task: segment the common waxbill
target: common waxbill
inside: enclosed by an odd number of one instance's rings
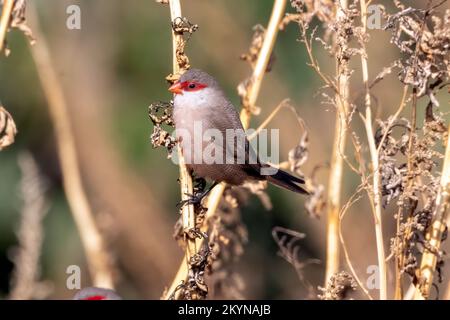
[[[217,82],[210,74],[198,69],[189,69],[168,90],[175,94],[173,116],[177,137],[186,160],[187,167],[193,171],[196,176],[213,180],[215,184],[224,181],[231,185],[240,185],[249,180],[266,180],[276,185],[298,193],[307,194],[308,192],[299,185],[304,183],[304,179],[292,175],[286,172],[261,163],[244,135],[242,140],[237,134],[233,140],[227,139],[227,131],[244,132],[238,113]],[[222,153],[219,158],[224,160],[220,163],[213,163],[206,161],[201,156],[195,157],[204,152],[208,154],[211,150],[212,143],[216,149],[212,151]],[[208,130],[217,133],[221,133],[222,138],[212,137],[208,142],[201,136]],[[231,162],[228,156],[227,152],[231,153]],[[197,145],[194,140],[197,134]],[[269,174],[263,174],[269,170]],[[203,193],[200,198],[207,194]],[[198,144],[199,139],[202,143]]]
[[[86,287],[77,292],[73,299],[74,300],[122,300],[122,298],[114,291],[110,289],[95,287]]]

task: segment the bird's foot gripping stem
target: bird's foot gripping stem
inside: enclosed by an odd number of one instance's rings
[[[178,204],[179,207],[181,207],[185,205],[191,205],[189,204],[196,205],[200,204],[202,200],[205,196],[203,193],[198,195],[194,194],[190,194],[186,193],[186,195],[190,198],[180,201]]]
[[[200,205],[202,201],[209,193],[209,192],[219,183],[215,182],[206,190],[203,190],[203,191],[192,194],[190,194],[186,193],[186,194],[188,197],[188,199],[180,201],[177,206],[181,207],[187,204]]]

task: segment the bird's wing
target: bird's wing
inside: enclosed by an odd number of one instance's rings
[[[212,142],[218,148],[224,150],[224,160],[227,155],[229,157],[228,161],[232,161],[233,164],[241,164],[245,167],[251,163],[251,167],[245,168],[249,170],[249,174],[253,176],[255,175],[254,170],[260,168],[259,160],[256,153],[250,144],[247,138],[238,113],[232,103],[225,98],[217,103],[217,106],[211,107],[210,112],[216,113],[209,116],[207,127],[216,129],[220,131],[223,137],[223,139],[216,140]]]

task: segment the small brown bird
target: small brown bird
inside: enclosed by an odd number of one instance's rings
[[[261,163],[247,139],[237,111],[213,77],[202,70],[190,69],[183,74],[178,81],[171,86],[168,90],[175,94],[173,115],[176,131],[187,166],[199,177],[212,179],[214,183],[208,190],[191,202],[197,203],[218,183],[224,181],[231,185],[240,185],[249,180],[266,180],[276,185],[298,193],[305,194],[309,193],[298,184],[304,184],[304,179],[292,175],[284,171],[274,168],[267,164]],[[227,138],[227,133],[236,133],[232,139]],[[208,155],[213,159],[222,161],[211,161],[204,156]],[[209,132],[211,137],[205,139]]]

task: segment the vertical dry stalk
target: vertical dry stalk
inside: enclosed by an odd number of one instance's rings
[[[187,204],[182,206],[182,221],[186,242],[186,263],[189,263],[190,259],[195,255],[196,251],[195,237],[190,237],[189,235],[191,231],[195,229],[195,212],[193,204]],[[180,188],[182,201],[188,200],[190,194],[193,194],[193,185],[192,178],[189,173],[185,163],[181,149],[178,145],[179,173],[180,171]],[[172,27],[173,57],[173,74],[175,75],[179,74],[182,70],[177,57],[177,52],[179,45],[183,40],[182,35],[175,32]],[[169,0],[171,19],[172,22],[178,18],[182,18],[180,0]]]
[[[447,218],[450,205],[450,138],[447,138],[447,142],[439,190],[436,199],[436,205],[431,224],[426,234],[425,240],[428,244],[424,250],[419,271],[418,282],[414,298],[416,300],[427,299],[429,296],[431,288],[433,285],[433,278],[439,256],[441,255],[440,249],[441,243],[446,227]],[[449,125],[448,133],[450,134],[450,127]]]
[[[47,99],[50,114],[54,127],[59,153],[59,158],[63,175],[63,184],[66,195],[83,244],[92,280],[94,286],[106,288],[114,288],[110,257],[106,250],[104,241],[96,225],[82,182],[76,147],[70,120],[68,106],[60,83],[53,65],[48,46],[41,30],[35,8],[31,8],[30,15],[34,29],[39,42],[31,47],[31,51],[37,70],[40,81]]]
[[[247,92],[247,96],[243,99],[244,105],[240,115],[244,129],[248,128],[250,121],[250,117],[251,111],[255,106],[257,98],[258,97],[264,75],[271,56],[281,21],[284,15],[287,0],[275,0],[275,1],[270,20],[264,37],[265,37],[250,81],[250,86]]]
[[[279,26],[284,14],[287,0],[275,0],[274,6],[272,12],[267,30],[264,39],[251,79],[250,85],[247,91],[247,96],[242,100],[246,103],[241,111],[240,118],[244,128],[248,128],[250,121],[251,112],[250,114],[251,107],[255,106],[261,85],[276,39],[279,30]],[[221,183],[212,190],[206,205],[208,209],[205,215],[205,219],[200,231],[207,232],[207,221],[213,216],[216,211],[226,187],[226,183]],[[186,280],[188,272],[188,266],[183,262],[188,258],[185,256],[170,286],[163,295],[161,299],[169,299],[175,291],[175,300],[178,296],[176,289],[182,282]],[[201,248],[204,240],[203,238],[199,239],[197,237],[195,246],[197,250]]]
[[[14,5],[14,0],[5,0],[3,1],[2,12],[0,22],[0,52],[3,50],[5,43],[6,34],[8,30],[9,22],[11,17],[11,13]]]
[[[339,216],[342,186],[342,180],[344,157],[345,148],[348,129],[347,117],[348,107],[348,93],[349,89],[348,76],[343,72],[341,63],[338,59],[337,64],[338,91],[335,98],[337,107],[335,129],[333,148],[333,152],[331,160],[328,188],[327,217],[327,236],[326,267],[324,283],[326,287],[332,275],[338,272],[340,255],[339,250],[340,241],[339,238]],[[344,14],[342,10],[347,9],[348,5],[347,0],[340,0],[336,5],[337,14],[336,19]]]
[[[215,213],[219,204],[226,187],[226,183],[221,183],[212,190],[207,202],[207,207],[208,209],[205,215],[205,221],[200,229],[201,232],[204,233],[208,231],[208,226],[207,222]],[[170,286],[164,293],[161,299],[168,300],[172,295],[175,291],[174,299],[178,299],[179,295],[179,291],[176,291],[176,289],[182,282],[186,280],[189,270],[189,266],[185,262],[187,259],[187,251],[185,256],[181,263],[177,272]],[[195,244],[196,248],[201,248],[204,242],[204,238],[196,238],[196,242]]]
[[[42,223],[48,209],[48,204],[45,195],[47,189],[46,185],[41,176],[38,167],[30,153],[20,154],[19,163],[22,172],[21,187],[21,193],[23,200],[23,206],[21,212],[21,219],[18,234],[19,246],[12,259],[15,266],[11,283],[12,288],[9,298],[15,300],[22,300],[38,298],[44,298],[47,293],[39,289],[45,289],[39,281],[40,272],[39,261],[44,236]]]
[[[364,42],[362,44],[364,53],[361,56],[363,82],[365,87],[365,118],[364,120],[373,170],[373,181],[372,190],[373,194],[369,196],[373,205],[373,209],[377,250],[378,262],[380,281],[380,300],[387,300],[387,274],[385,258],[385,252],[383,238],[381,210],[381,179],[379,163],[379,154],[376,146],[372,124],[371,105],[371,100],[369,84],[368,62]],[[364,34],[367,29],[367,9],[365,0],[360,0],[361,12],[361,20]]]

